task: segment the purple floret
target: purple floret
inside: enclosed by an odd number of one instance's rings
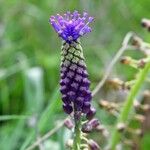
[[[89,17],[88,14],[89,13],[84,12],[82,16],[77,12],[79,11],[75,11],[72,13],[68,12],[62,16],[58,14],[55,16],[51,16],[49,22],[50,20],[50,23],[62,39],[69,43],[72,41],[75,41],[80,37],[87,33],[91,32],[91,27],[89,27],[89,23],[93,21],[93,17]]]

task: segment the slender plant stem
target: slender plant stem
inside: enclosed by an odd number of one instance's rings
[[[81,138],[81,119],[76,119],[76,117],[74,117],[75,123],[74,137],[73,146],[73,150],[80,150]]]
[[[125,103],[121,112],[120,116],[119,116],[117,124],[120,123],[125,123],[127,120],[131,109],[132,109],[134,98],[135,100],[135,97],[140,89],[140,88],[142,84],[146,78],[148,74],[150,67],[150,62],[149,62],[145,65],[144,69],[140,70],[140,71],[134,85],[131,90],[131,91],[128,96],[126,101],[125,102]],[[118,130],[117,129],[117,125],[113,131],[112,136],[110,139],[109,147],[111,150],[115,150],[116,148],[116,146],[119,140],[121,135],[120,134]]]
[[[27,148],[25,149],[28,150],[33,150],[36,146],[40,145],[38,144],[44,141],[50,137],[52,135],[58,131],[58,129],[60,129],[64,124],[65,120],[61,122],[56,126],[56,127],[51,130],[42,137],[35,142],[30,146]],[[65,118],[67,119],[70,117]]]
[[[109,65],[108,66],[108,67],[105,72],[103,77],[97,85],[92,92],[92,96],[96,95],[100,90],[109,76],[112,70],[112,69],[116,63],[122,55],[126,49],[127,50],[129,47],[129,42],[134,35],[134,33],[132,32],[128,32],[130,33],[127,33],[123,40],[121,48],[120,48],[114,57],[111,61]]]
[[[5,121],[8,120],[6,121],[10,120],[21,119],[28,119],[32,116],[24,115],[4,115],[0,116],[0,123],[1,121]]]

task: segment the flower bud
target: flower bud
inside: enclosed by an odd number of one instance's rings
[[[73,110],[72,106],[68,104],[63,104],[63,108],[64,110],[67,114],[71,114],[71,113]]]
[[[90,124],[87,123],[83,124],[82,129],[81,128],[82,132],[87,133],[91,132],[93,128],[92,127]]]
[[[99,145],[93,140],[91,138],[88,142],[88,143],[90,150],[100,150],[100,149]]]
[[[92,107],[91,107],[90,111],[86,114],[87,119],[90,120],[93,118],[96,113],[96,109]]]
[[[64,123],[64,124],[68,129],[72,129],[73,127],[74,126],[72,121],[70,120],[72,119],[66,119]]]
[[[90,119],[89,124],[93,127],[91,128],[96,128],[99,124],[100,126],[100,123],[98,119],[95,118],[91,120]]]
[[[99,124],[100,124],[98,119],[95,119],[95,118],[91,120],[90,121],[85,123],[84,125],[83,123],[82,130],[82,131],[86,133],[90,132],[94,129],[96,129]]]

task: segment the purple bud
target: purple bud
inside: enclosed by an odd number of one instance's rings
[[[65,85],[64,80],[62,78],[60,81],[60,85],[62,86]]]
[[[69,99],[73,101],[74,101],[76,97],[76,93],[73,91],[69,91],[67,94]]]
[[[85,11],[83,14],[84,17],[87,17],[88,15],[87,11],[86,13]]]
[[[93,118],[96,113],[96,109],[92,107],[88,113],[86,115],[87,119],[90,120]]]
[[[89,20],[87,21],[91,22],[95,19],[93,17],[89,17]]]
[[[82,82],[83,86],[89,86],[90,85],[90,81],[86,78],[84,78],[83,80],[83,84]]]
[[[98,125],[99,127],[100,122],[99,124],[99,120],[94,118],[94,119],[91,120],[83,124],[82,129],[83,132],[87,133],[92,131],[92,130],[97,128]]]
[[[78,97],[75,101],[75,102],[77,105],[78,106],[82,108],[84,102],[84,98],[82,97]]]
[[[66,104],[71,104],[70,98],[69,100],[67,96],[67,95],[64,94],[62,97],[62,101]]]
[[[66,119],[64,123],[64,124],[68,129],[72,129],[74,125],[73,126],[73,122],[69,119]]]
[[[100,149],[99,145],[93,140],[91,138],[88,142],[88,144],[91,150],[100,150]]]
[[[90,102],[92,98],[91,92],[89,93],[84,97],[86,102]]]
[[[78,88],[79,84],[75,82],[74,81],[71,85],[72,90],[76,91]]]
[[[63,104],[63,108],[64,110],[67,114],[71,114],[71,113],[73,110],[72,106],[68,104]]]
[[[83,114],[84,113],[88,113],[90,110],[90,106],[91,106],[90,102],[84,102],[82,109]]]
[[[93,129],[91,125],[87,123],[86,123],[84,124],[83,124],[82,128],[82,132],[87,133],[91,132]]]
[[[92,127],[93,129],[100,125],[100,123],[98,119],[95,118],[91,120],[90,119],[89,123]]]
[[[60,87],[62,88],[60,90],[62,94],[66,94],[67,90],[67,87],[65,85]]]

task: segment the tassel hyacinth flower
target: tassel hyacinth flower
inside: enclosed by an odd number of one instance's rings
[[[72,13],[68,12],[62,16],[58,14],[55,16],[51,16],[50,19],[50,24],[52,25],[54,29],[62,39],[63,40],[62,44],[61,55],[61,75],[60,86],[61,86],[60,90],[62,94],[63,107],[64,111],[68,114],[73,114],[74,116],[75,128],[75,134],[76,139],[75,140],[74,149],[79,149],[80,142],[80,138],[81,118],[82,116],[86,116],[86,118],[90,120],[94,115],[96,111],[95,110],[91,105],[91,101],[92,97],[91,92],[89,88],[90,84],[86,67],[85,60],[83,54],[83,52],[80,41],[79,39],[84,35],[90,32],[91,32],[91,28],[89,27],[89,23],[93,21],[93,17],[88,17],[88,13],[84,12],[82,16],[76,11]]]

